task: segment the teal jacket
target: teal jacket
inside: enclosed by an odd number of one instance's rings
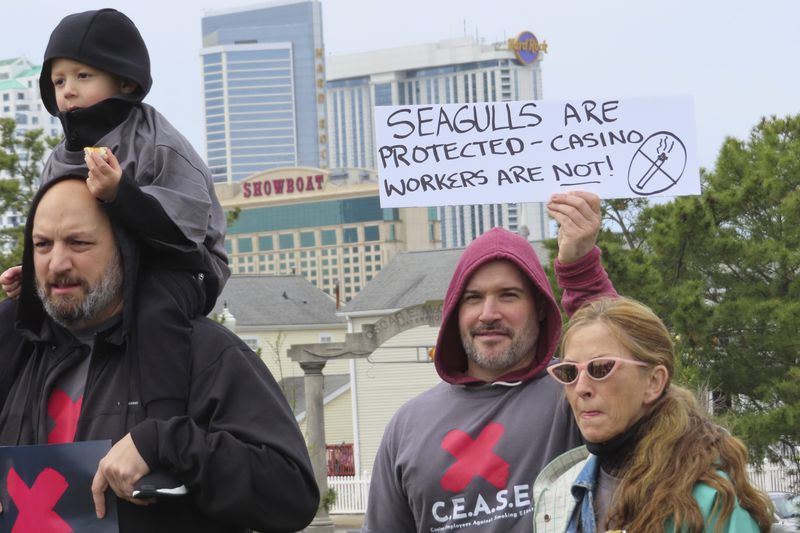
[[[697,483],[694,487],[692,493],[698,504],[706,525],[704,531],[714,532],[719,518],[716,514],[712,515],[712,509],[718,492],[713,488],[703,483]],[[760,530],[757,523],[746,510],[739,506],[737,501],[721,532],[726,533],[759,533]],[[665,525],[665,532],[670,533],[675,533],[675,527],[671,517]],[[688,531],[685,527],[681,529],[681,533]]]
[[[581,526],[583,533],[597,533],[594,521],[594,512],[592,507],[594,483],[598,467],[596,459],[584,446],[567,452],[555,459],[543,469],[534,483],[533,494],[535,500],[534,515],[534,533],[560,533],[576,531],[577,527],[575,516],[577,507],[583,507]],[[711,515],[717,491],[704,483],[697,483],[693,490],[693,495],[697,501],[706,524],[705,531],[713,533],[717,522],[717,517]],[[721,531],[725,533],[760,533],[759,527],[747,511],[739,506],[738,501]],[[675,533],[674,520],[668,519],[664,528],[665,533]],[[682,528],[681,533],[686,532],[687,528]]]

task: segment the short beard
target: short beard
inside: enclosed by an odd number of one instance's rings
[[[519,331],[506,351],[497,354],[489,355],[479,352],[476,348],[474,341],[474,335],[475,331],[470,332],[469,336],[462,336],[462,344],[469,360],[480,368],[488,370],[497,371],[510,370],[531,353],[535,348],[538,339],[534,338],[530,339],[533,334],[532,328],[528,326],[523,331]],[[513,331],[505,329],[508,334],[513,335]]]
[[[118,297],[122,288],[123,276],[119,252],[115,251],[114,256],[96,285],[92,287],[88,286],[84,279],[79,281],[84,289],[85,295],[82,301],[76,302],[71,298],[54,300],[46,294],[46,290],[42,285],[37,283],[37,292],[47,314],[57,323],[66,328],[72,328],[77,324],[85,323],[94,319],[112,303],[114,299]]]

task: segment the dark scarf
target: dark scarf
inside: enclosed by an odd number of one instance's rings
[[[623,432],[602,443],[587,443],[586,445],[589,452],[598,457],[599,465],[603,471],[615,477],[621,477],[640,440],[643,433],[641,430],[646,424],[648,417],[643,417]]]

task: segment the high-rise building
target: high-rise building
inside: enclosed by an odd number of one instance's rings
[[[0,59],[0,118],[12,118],[16,121],[18,135],[34,129],[42,128],[47,136],[61,136],[61,129],[58,119],[51,116],[42,104],[39,92],[39,77],[41,70],[41,65],[36,65],[24,58]]]
[[[239,212],[235,221],[228,225],[226,244],[233,274],[298,274],[342,303],[347,302],[400,251],[437,248],[440,234],[436,208],[381,209],[374,169],[328,169],[328,127],[326,116],[325,56],[322,35],[321,6],[318,0],[294,0],[226,10],[208,11],[202,21],[203,44],[202,55],[204,84],[207,157],[214,178],[217,195],[226,210]]]
[[[41,128],[45,136],[58,136],[62,133],[58,119],[50,115],[42,104],[39,92],[39,77],[42,66],[34,64],[22,57],[0,60],[0,118],[10,118],[15,120],[16,126],[16,135],[20,137],[29,131]],[[25,216],[18,212],[8,211],[0,214],[0,229],[14,227],[25,223]],[[5,175],[0,171],[0,179],[12,179],[18,177]]]
[[[486,45],[467,37],[432,43],[337,56],[327,57],[327,93],[329,128],[329,154],[332,168],[376,168],[373,107],[384,105],[440,104],[493,101],[533,100],[542,98],[540,58],[547,49],[546,43],[540,43],[532,33],[526,31],[504,43]],[[544,204],[538,203],[450,206],[438,208],[442,245],[447,248],[464,246],[491,227],[500,226],[525,235],[531,241],[541,240],[551,237]]]
[[[245,7],[207,11],[202,20],[203,47],[201,51],[203,73],[207,160],[215,182],[238,182],[255,173],[279,167],[327,167],[327,132],[325,98],[325,71],[322,29],[321,7],[318,0],[290,0]]]

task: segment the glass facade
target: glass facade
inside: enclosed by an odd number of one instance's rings
[[[347,244],[353,243],[357,243],[359,241],[358,234],[358,228],[344,228],[343,233],[343,242]]]
[[[290,249],[294,248],[294,234],[281,234],[277,237],[279,237],[279,248],[283,250]]]
[[[392,105],[392,85],[389,83],[381,83],[375,85],[375,105],[379,106],[384,105]]]
[[[241,211],[238,219],[228,227],[228,235],[259,233],[267,228],[272,231],[295,230],[364,222],[396,219],[396,209],[381,209],[378,195],[372,197],[356,198],[334,201],[309,202],[301,204],[254,208]]]
[[[374,101],[375,105],[416,105],[495,101],[532,100],[541,98],[541,64],[521,65],[514,58],[513,52],[466,40],[456,43],[435,43],[423,49],[409,47],[402,63],[405,69],[387,72],[387,65],[400,64],[393,59],[400,54],[398,49],[361,54],[357,57],[364,67],[360,68],[342,57],[342,72],[353,77],[337,77],[338,58],[329,59],[331,79],[327,84],[329,95],[329,114],[332,118],[330,145],[333,167],[361,166],[375,169],[377,149],[374,145],[373,118],[363,113],[357,102]],[[440,207],[437,214],[439,235],[443,247],[465,246],[475,238],[492,227],[501,226],[516,232],[526,227],[532,240],[542,240],[550,237],[550,230],[542,203],[530,204],[455,206]],[[448,48],[459,47],[455,51]]]
[[[380,241],[380,235],[379,226],[364,226],[364,241]]]
[[[279,167],[308,166],[327,167],[327,135],[321,135],[326,119],[324,84],[317,82],[324,78],[324,55],[322,45],[321,9],[318,0],[308,0],[264,7],[211,11],[202,20],[203,48],[201,52],[203,64],[207,159],[215,182],[236,182],[256,173]]]
[[[314,232],[300,232],[300,247],[314,247],[316,244],[316,238]]]
[[[337,243],[336,234],[336,230],[321,230],[321,245],[336,245]]]
[[[328,114],[331,118],[329,146],[332,158],[331,166],[335,168],[354,167],[376,169],[373,125],[373,117],[367,110],[373,105],[415,105],[491,101],[505,101],[538,98],[539,66],[523,66],[505,58],[493,58],[431,67],[424,67],[396,72],[396,78],[393,82],[373,81],[371,76],[359,76],[343,79],[334,79],[326,83],[329,96]],[[384,73],[378,67],[385,68],[379,52],[374,53],[377,72]],[[532,82],[524,86],[517,81],[522,74]]]
[[[225,244],[230,253],[232,272],[236,274],[254,273],[302,275],[322,290],[334,296],[337,285],[344,301],[350,300],[392,255],[382,244],[397,240],[397,227],[402,224],[399,209],[381,209],[378,195],[365,197],[258,207],[242,209],[237,220],[230,225]]]
[[[239,181],[250,175],[268,168],[295,165],[296,152],[295,125],[293,107],[291,48],[268,48],[258,50],[232,51],[210,54],[204,57],[204,72],[206,76],[205,105],[207,127],[224,122],[227,132],[207,131],[208,162],[215,181]],[[227,87],[227,91],[218,89],[217,80]]]
[[[240,238],[238,242],[238,251],[241,253],[245,253],[252,252],[253,250],[252,242],[252,238],[246,237],[244,238]]]

